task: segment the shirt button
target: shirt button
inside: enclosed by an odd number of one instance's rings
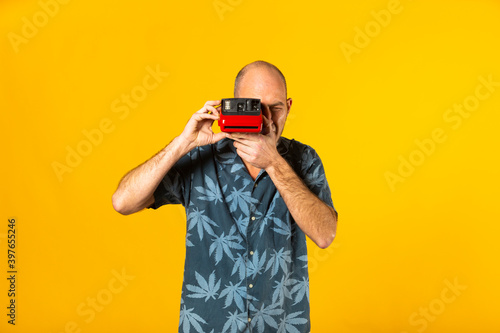
[[[254,185],[254,188],[257,188],[258,184],[256,182]]]
[[[252,216],[251,219],[253,221],[256,219],[255,216]]]
[[[251,322],[251,318],[248,318],[248,322]]]
[[[252,251],[250,251],[249,254],[252,255],[255,253]]]
[[[249,284],[249,288],[253,288],[253,284]]]

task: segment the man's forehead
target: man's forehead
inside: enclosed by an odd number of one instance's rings
[[[244,98],[256,98],[261,99],[262,102],[270,106],[275,105],[284,105],[283,101],[287,99],[286,98],[283,90],[272,89],[270,86],[265,87],[261,87],[257,88],[249,86],[248,88],[241,87],[243,88],[238,91],[237,97]]]
[[[285,87],[283,82],[278,74],[268,70],[264,71],[259,71],[255,70],[251,72],[247,72],[240,82],[238,90],[239,90],[239,95],[249,93],[263,95],[271,95],[280,96],[285,93]]]

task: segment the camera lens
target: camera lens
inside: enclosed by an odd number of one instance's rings
[[[237,111],[239,112],[243,112],[244,110],[244,103],[238,103],[237,106]]]

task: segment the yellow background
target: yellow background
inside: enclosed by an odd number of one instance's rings
[[[181,131],[191,114],[201,108],[206,100],[231,97],[234,77],[242,66],[259,58],[276,64],[285,74],[293,104],[284,135],[313,146],[323,159],[339,219],[337,238],[328,250],[319,250],[309,241],[312,332],[366,333],[371,332],[480,332],[500,332],[499,215],[499,136],[500,86],[454,129],[444,118],[448,109],[474,95],[482,77],[500,83],[500,1],[461,1],[401,0],[389,23],[377,30],[372,11],[389,10],[394,1],[270,1],[260,0],[180,1],[68,1],[43,22],[42,5],[38,1],[3,0],[0,4],[0,94],[2,159],[0,247],[0,284],[1,332],[177,332],[184,254],[185,217],[182,206],[163,207],[124,217],[112,210],[111,196],[124,173],[151,157]],[[17,218],[17,326],[7,324],[7,218]],[[419,155],[416,140],[428,140],[436,127],[447,135],[414,171],[391,188],[386,178],[387,171],[397,174],[401,159]],[[67,149],[86,144],[83,132],[97,129],[104,118],[113,126],[81,161],[58,179],[52,163],[66,164]],[[158,68],[169,75],[127,114],[115,113],[111,103],[141,86],[148,69]],[[340,45],[355,45],[358,31],[372,27],[369,43],[347,58]],[[33,22],[35,16],[40,28],[16,48],[11,41],[13,34],[21,37],[26,20]],[[91,319],[76,309],[90,311],[89,298],[113,296]],[[118,293],[109,293],[116,271],[133,276]],[[430,307],[436,316],[423,322],[418,312]],[[446,284],[455,281],[464,288],[454,295]],[[219,15],[213,3],[226,9]]]

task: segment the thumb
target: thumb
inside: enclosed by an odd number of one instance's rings
[[[273,132],[273,128],[274,124],[271,118],[263,117],[263,129],[262,134],[266,135],[272,132]]]
[[[215,143],[225,138],[226,137],[226,133],[222,132],[221,132],[214,134],[212,137],[212,142],[210,143]]]

